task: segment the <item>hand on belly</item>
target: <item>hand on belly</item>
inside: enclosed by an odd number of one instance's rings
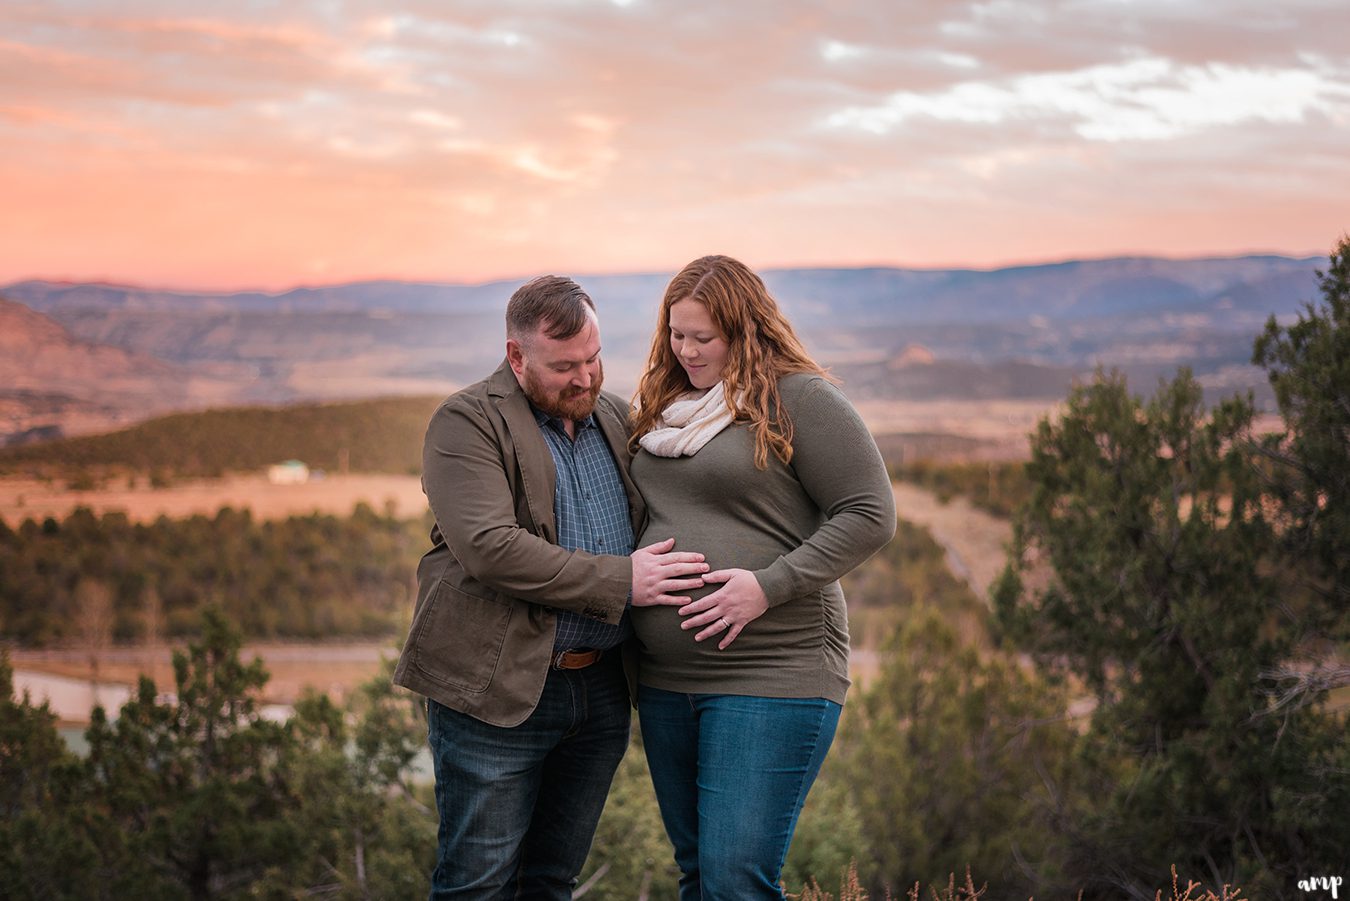
[[[680,625],[683,630],[700,629],[694,640],[701,641],[720,634],[718,649],[724,649],[734,642],[746,625],[766,612],[768,608],[767,598],[753,573],[744,569],[726,569],[703,574],[703,582],[709,584],[722,583],[722,587],[700,599],[680,607],[678,612],[687,619]]]

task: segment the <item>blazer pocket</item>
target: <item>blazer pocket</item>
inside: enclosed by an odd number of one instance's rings
[[[490,684],[500,661],[513,605],[504,601],[470,595],[443,581],[437,586],[417,637],[416,666],[429,677],[444,684],[469,692],[483,692]]]

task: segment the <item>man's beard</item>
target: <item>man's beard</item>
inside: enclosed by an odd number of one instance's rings
[[[539,410],[550,416],[573,421],[580,421],[592,413],[601,390],[603,379],[603,368],[601,365],[589,389],[569,388],[560,393],[549,394],[537,381],[532,370],[527,366],[524,371],[525,378],[523,388],[530,402]]]

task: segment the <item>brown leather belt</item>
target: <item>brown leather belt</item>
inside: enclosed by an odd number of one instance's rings
[[[603,651],[592,649],[584,650],[566,650],[555,653],[551,664],[554,669],[569,670],[576,670],[588,667],[599,661]]]

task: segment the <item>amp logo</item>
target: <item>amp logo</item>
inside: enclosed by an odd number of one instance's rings
[[[1302,879],[1298,880],[1298,887],[1306,892],[1321,891],[1329,891],[1332,899],[1338,899],[1338,890],[1343,881],[1342,876],[1321,876]]]

